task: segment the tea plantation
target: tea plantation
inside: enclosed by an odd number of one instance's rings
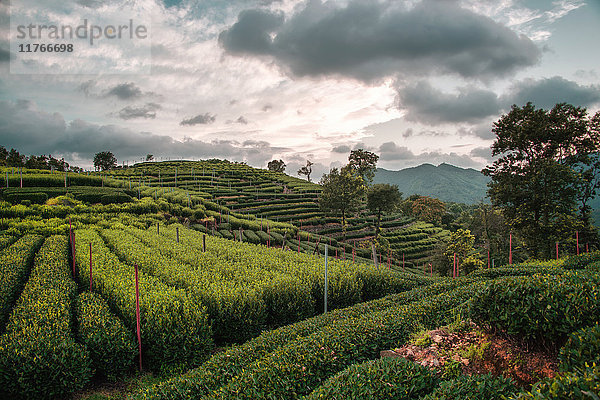
[[[320,187],[289,176],[222,161],[146,163],[101,174],[80,174],[25,170],[22,175],[6,168],[1,171],[5,178],[0,211],[0,398],[15,399],[121,398],[140,399],[553,399],[594,399],[600,395],[600,251],[548,261],[536,261],[478,270],[458,278],[430,276],[417,267],[429,258],[438,241],[451,232],[397,213],[383,219],[383,236],[389,244],[389,253],[372,255],[373,216],[364,210],[351,219],[345,233],[336,218],[326,216],[315,206]],[[441,377],[421,365],[402,359],[379,359],[380,351],[402,346],[417,332],[450,324],[458,318],[470,320],[529,346],[548,349],[558,354],[559,374],[529,387],[519,387],[505,377],[490,375]],[[119,390],[106,394],[96,386],[111,381]],[[122,384],[140,379],[133,387]]]

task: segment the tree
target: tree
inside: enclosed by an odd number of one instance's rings
[[[327,212],[338,212],[341,214],[344,239],[346,235],[346,215],[350,212],[358,209],[364,196],[366,188],[362,177],[354,175],[347,165],[340,170],[333,168],[329,174],[325,174],[321,180],[322,190],[319,196],[319,205],[322,211]]]
[[[7,164],[8,166],[17,167],[23,167],[25,164],[25,155],[21,155],[18,151],[13,148],[11,148],[11,149],[7,156]]]
[[[107,151],[103,151],[95,154],[94,160],[93,160],[95,168],[103,171],[112,169],[112,168],[116,167],[117,160],[112,152]]]
[[[584,205],[597,190],[590,190],[593,181],[586,178],[586,172],[594,168],[593,154],[600,151],[600,112],[590,119],[585,109],[562,103],[555,106],[552,110],[536,109],[530,102],[523,107],[512,106],[511,111],[495,122],[492,130],[496,137],[492,150],[492,156],[500,156],[493,164],[483,169],[484,174],[491,177],[488,193],[494,205],[501,208],[512,228],[519,232],[533,257],[548,257],[552,256],[555,241],[571,237],[575,230],[580,230],[590,223],[576,214],[577,194],[586,193],[580,200]]]
[[[149,162],[154,160],[154,156],[151,154],[147,154],[146,157],[146,162]]]
[[[376,170],[376,166],[379,156],[371,152],[361,149],[351,151],[350,155],[348,159],[350,168],[359,176],[361,176],[366,183],[372,182]]]
[[[420,220],[438,225],[440,225],[443,217],[446,213],[446,208],[445,203],[438,199],[425,196],[421,196],[412,202],[412,215],[416,218]]]
[[[309,160],[307,160],[306,165],[302,167],[297,171],[298,175],[303,175],[307,176],[308,183],[309,182],[311,182],[310,176],[312,172],[312,165],[314,165],[314,163]]]
[[[286,166],[286,165],[281,159],[279,160],[273,160],[269,162],[267,166],[269,171],[284,173]]]
[[[5,147],[1,146],[0,147],[0,165],[6,165],[7,163],[8,152]]]
[[[475,269],[480,268],[484,265],[474,247],[475,239],[470,230],[457,229],[457,231],[452,233],[445,252],[445,255],[449,265],[454,263],[454,255],[456,255],[459,264],[467,274]]]
[[[383,184],[376,184],[367,189],[367,207],[373,212],[377,213],[377,222],[375,234],[375,239],[377,241],[380,230],[381,213],[386,212],[392,212],[397,208],[402,198],[402,193],[400,193],[397,185]]]

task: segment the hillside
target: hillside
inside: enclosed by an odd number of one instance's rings
[[[423,164],[415,167],[394,171],[377,168],[373,183],[385,183],[397,185],[405,198],[413,194],[434,197],[446,202],[454,202],[468,204],[476,204],[483,200],[489,202],[486,192],[489,179],[480,172],[470,168],[466,169],[443,163],[436,167],[430,164]],[[593,209],[592,216],[596,226],[600,226],[600,196],[597,196],[590,204]]]
[[[313,207],[319,187],[287,176],[224,161],[212,160],[201,162],[146,163],[101,174],[79,174],[34,170],[2,170],[6,186],[0,194],[0,398],[20,398],[131,399],[268,399],[366,398],[362,394],[385,389],[387,394],[368,398],[472,398],[485,385],[487,399],[493,400],[531,388],[512,385],[504,368],[497,371],[501,378],[487,375],[461,376],[463,365],[477,365],[485,345],[443,356],[438,372],[405,360],[399,363],[379,359],[380,352],[411,345],[421,332],[468,320],[499,332],[511,332],[513,343],[544,343],[557,352],[571,332],[585,340],[563,346],[560,369],[564,374],[552,379],[584,378],[599,371],[580,367],[586,363],[598,365],[597,327],[600,304],[599,253],[478,270],[467,275],[465,264],[456,266],[460,273],[451,278],[423,269],[435,243],[449,231],[399,214],[388,216],[382,223],[382,234],[390,245],[387,254],[379,253],[379,267],[369,260],[373,216],[364,211],[353,219],[345,238],[338,225]],[[404,397],[395,395],[415,386],[415,381],[424,383],[418,391]],[[461,393],[434,397],[459,384]],[[533,368],[531,384],[544,377]],[[380,367],[387,371],[392,381],[378,375]],[[594,391],[583,380],[578,390]],[[325,243],[330,243],[328,259],[323,258]],[[346,377],[360,377],[361,381],[347,381]],[[401,260],[386,259],[391,254]]]
[[[375,173],[374,183],[386,183],[398,185],[400,191],[407,197],[412,194],[416,194],[434,197],[446,202],[453,202],[469,204],[475,204],[486,198],[487,184],[490,180],[478,171],[473,169],[465,169],[444,163],[436,166],[429,164],[423,164],[419,166],[396,171],[387,170],[379,167]]]

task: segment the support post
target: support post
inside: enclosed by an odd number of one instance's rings
[[[328,247],[326,243],[325,245],[325,275],[324,296],[324,313],[328,312],[327,311],[327,303],[328,283]]]

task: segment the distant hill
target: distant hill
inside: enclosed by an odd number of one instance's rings
[[[380,183],[396,184],[405,198],[413,194],[431,196],[447,202],[456,202],[470,204],[478,203],[483,200],[489,202],[486,192],[489,179],[480,172],[474,169],[466,169],[443,163],[436,167],[431,164],[425,164],[415,167],[403,169],[399,171],[392,171],[381,168],[377,169],[373,182]]]
[[[489,179],[480,172],[470,168],[466,169],[443,163],[436,167],[431,164],[425,164],[415,167],[394,171],[377,168],[373,183],[382,183],[397,184],[404,198],[414,194],[424,195],[434,197],[446,202],[455,202],[469,204],[476,204],[482,200],[489,202],[486,192]],[[596,196],[590,204],[593,209],[592,216],[596,226],[600,227],[600,196]]]

